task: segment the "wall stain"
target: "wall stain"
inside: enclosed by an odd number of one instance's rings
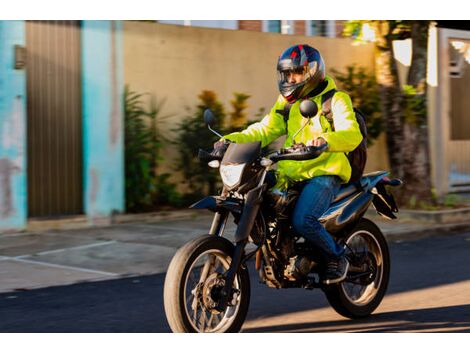
[[[10,159],[6,158],[1,158],[0,161],[0,218],[4,219],[9,217],[15,213],[15,209],[13,207],[12,190],[11,179],[12,181],[12,176],[15,171],[19,171],[19,168]]]
[[[90,199],[92,206],[96,203],[98,191],[99,191],[99,178],[97,170],[93,167],[90,171],[91,186],[90,189]]]

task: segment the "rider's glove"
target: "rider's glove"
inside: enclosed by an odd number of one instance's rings
[[[223,157],[224,154],[227,149],[230,142],[226,140],[219,140],[218,142],[214,143],[214,148],[211,154],[217,157]]]

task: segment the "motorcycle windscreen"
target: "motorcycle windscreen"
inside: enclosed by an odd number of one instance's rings
[[[253,163],[259,156],[261,152],[261,142],[250,142],[248,143],[231,143],[227,149],[222,160],[221,165],[245,164],[243,163],[249,164]]]

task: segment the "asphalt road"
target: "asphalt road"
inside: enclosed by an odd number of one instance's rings
[[[390,286],[383,302],[371,317],[355,321],[342,318],[330,308],[322,292],[299,289],[281,290],[270,289],[259,283],[256,275],[252,269],[252,296],[247,320],[243,332],[386,332],[403,331],[470,332],[470,232],[461,234],[390,243],[392,265]],[[170,332],[164,315],[162,298],[164,274],[154,275],[25,291],[0,294],[0,332]]]

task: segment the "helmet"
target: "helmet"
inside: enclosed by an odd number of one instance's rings
[[[278,85],[281,94],[291,103],[300,98],[304,98],[316,88],[325,78],[325,66],[320,52],[316,49],[307,45],[295,45],[285,50],[280,56],[278,60],[277,70],[278,74]],[[300,83],[289,83],[289,73],[292,72],[304,74],[303,79]]]

